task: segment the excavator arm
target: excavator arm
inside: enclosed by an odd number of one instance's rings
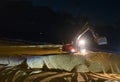
[[[105,37],[101,37],[93,30],[94,29],[87,24],[89,23],[86,23],[81,30],[77,37],[74,39],[75,45],[78,45],[78,42],[84,34],[86,34],[89,30],[91,32],[93,37],[98,45],[103,45],[107,44],[107,38]]]

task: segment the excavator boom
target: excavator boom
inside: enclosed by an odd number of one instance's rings
[[[79,40],[80,40],[83,35],[89,31],[91,32],[93,37],[98,45],[103,45],[107,44],[107,38],[105,36],[101,37],[92,29],[94,28],[92,28],[87,24],[89,23],[86,23],[81,30],[79,34],[74,40],[74,41],[76,44],[77,45]]]

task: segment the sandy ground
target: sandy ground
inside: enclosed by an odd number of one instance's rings
[[[59,47],[45,47],[41,48],[40,46],[34,46],[30,45],[32,46],[0,46],[0,55],[3,56],[1,55],[6,56],[11,56],[16,55],[14,56],[19,55],[43,55],[54,54],[65,53],[67,52],[63,52]]]

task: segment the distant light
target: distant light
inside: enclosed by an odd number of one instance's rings
[[[40,31],[40,35],[43,35],[42,31],[41,33]]]

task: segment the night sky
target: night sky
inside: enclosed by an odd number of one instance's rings
[[[68,12],[74,15],[83,15],[89,17],[92,23],[99,24],[99,25],[104,24],[109,24],[113,23],[118,20],[120,19],[120,1],[118,0],[98,0],[100,1],[96,0],[33,0],[33,6],[47,6],[51,8],[55,11]]]
[[[42,42],[55,43],[71,42],[74,38],[81,28],[81,27],[86,21],[90,23],[89,24],[94,26],[94,28],[99,34],[107,36],[109,44],[108,45],[109,48],[119,51],[120,41],[119,36],[120,38],[120,1],[118,0],[92,0],[3,0],[5,1],[1,1],[0,10],[1,10],[0,17],[0,36],[1,38],[20,39]]]

